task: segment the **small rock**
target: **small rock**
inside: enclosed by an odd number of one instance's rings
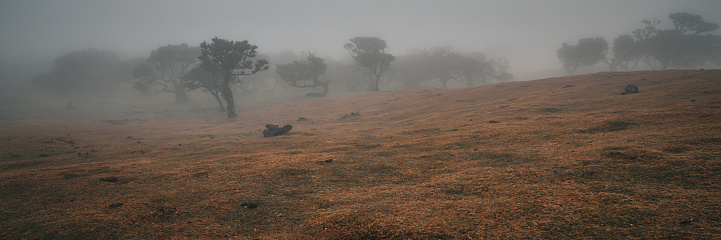
[[[100,178],[101,181],[110,182],[115,182],[119,179],[117,177],[111,176],[110,177],[106,177]]]
[[[361,116],[359,112],[360,111],[355,111],[357,112],[352,112],[349,114],[345,114],[338,119],[339,120],[343,120],[347,118],[354,117],[359,117]]]
[[[628,87],[625,88],[625,92],[623,93],[639,93],[638,87],[634,84],[633,83],[626,86]]]
[[[613,151],[607,154],[610,156],[613,157],[619,157],[623,155],[621,152],[615,151]]]
[[[122,206],[125,204],[123,203],[112,203],[114,204],[110,204],[109,207],[111,209],[117,208]]]
[[[245,207],[243,208],[253,209],[258,207],[258,205],[254,203],[242,203],[241,206]]]
[[[333,159],[329,159],[325,160],[325,163],[329,163],[333,162]]]
[[[297,121],[298,122],[304,121],[308,121],[308,119],[304,117],[299,117]]]
[[[695,220],[693,218],[689,218],[691,219],[685,220],[680,222],[680,224],[685,225],[689,224]]]

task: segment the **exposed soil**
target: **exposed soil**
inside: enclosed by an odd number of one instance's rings
[[[245,239],[424,239],[533,238],[556,239],[597,238],[656,238],[721,239],[721,70],[676,70],[621,73],[603,73],[457,89],[414,89],[281,102],[239,109],[240,118],[229,120],[220,112],[180,113],[156,118],[144,113],[128,113],[113,119],[20,119],[0,121],[0,239],[195,239],[202,238]],[[268,124],[293,124],[292,132],[273,137],[263,137],[262,132]],[[631,82],[639,87],[640,93],[620,95]],[[350,112],[357,112],[359,116],[347,117]]]

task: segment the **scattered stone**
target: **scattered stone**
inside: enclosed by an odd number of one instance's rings
[[[253,203],[242,203],[241,206],[245,208],[252,209],[257,208],[258,206],[257,204]]]
[[[127,136],[127,139],[135,140],[136,139],[132,136]]]
[[[325,160],[325,163],[329,163],[333,162],[333,159],[329,159]]]
[[[619,157],[623,156],[623,153],[617,151],[613,151],[607,154],[610,156],[613,157]]]
[[[132,151],[129,153],[137,153],[144,154],[148,152],[144,150],[143,150],[140,150],[136,151]]]
[[[50,155],[46,153],[42,153],[37,156],[39,157],[46,157],[50,156]]]
[[[341,120],[352,117],[359,117],[361,116],[359,112],[359,111],[355,112],[351,112],[350,114],[345,114],[338,119],[339,120]]]
[[[265,125],[267,129],[263,131],[264,138],[265,137],[271,137],[276,136],[287,133],[288,132],[292,129],[292,126],[288,124],[288,125],[283,126],[282,128],[278,125],[271,124],[267,124]]]
[[[109,207],[111,209],[117,208],[122,206],[125,204],[123,203],[112,203],[114,204],[110,204]]]
[[[101,181],[110,182],[114,182],[118,181],[118,178],[113,176],[109,176],[111,177],[106,177],[100,178]]]
[[[304,117],[299,117],[297,121],[298,122],[304,121],[308,121],[308,119]]]
[[[638,87],[634,84],[633,83],[628,85],[627,86],[624,92],[620,93],[623,95],[637,93],[639,93]]]
[[[693,218],[689,218],[691,219],[685,220],[680,222],[680,224],[685,225],[687,225],[694,221],[694,220]]]

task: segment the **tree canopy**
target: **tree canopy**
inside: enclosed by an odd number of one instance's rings
[[[613,43],[612,52],[613,55],[610,60],[605,62],[609,65],[611,71],[616,71],[619,67],[626,71],[633,70],[636,66],[639,60],[639,51],[636,42],[632,36],[628,34],[623,34],[614,39]]]
[[[254,59],[257,54],[257,46],[250,44],[247,40],[241,41],[231,41],[224,39],[213,37],[210,43],[204,42],[200,44],[201,54],[198,58],[202,61],[200,66],[212,74],[212,81],[218,81],[213,84],[209,84],[208,86],[219,92],[224,99],[227,105],[228,118],[233,118],[237,117],[235,110],[235,103],[232,90],[230,85],[237,81],[236,76],[251,75],[269,68],[267,60],[261,59]]]
[[[116,53],[109,51],[89,48],[84,50],[70,52],[57,57],[54,61],[54,65],[50,73],[41,74],[36,76],[33,80],[34,83],[49,89],[57,91],[60,95],[67,96],[79,93],[73,93],[72,90],[80,90],[86,93],[107,94],[113,90],[110,85],[118,80],[118,76],[124,75],[119,73],[120,59]]]
[[[590,66],[596,64],[605,59],[608,48],[608,43],[601,37],[597,37],[595,38],[586,38],[580,39],[576,45],[572,45],[566,42],[562,44],[562,47],[557,50],[557,57],[563,64],[563,66],[568,75],[572,75],[579,67]]]
[[[721,38],[720,36],[709,33],[718,29],[718,24],[706,22],[700,15],[695,15],[684,12],[673,13],[668,16],[674,28],[668,29],[660,29],[658,26],[662,20],[655,19],[641,21],[645,26],[634,31],[634,37],[637,43],[638,54],[640,59],[652,69],[666,69],[672,67],[693,67],[697,65],[702,65],[708,61],[716,62],[714,60],[721,52]]]
[[[191,47],[184,43],[183,44],[162,46],[152,51],[146,61],[146,64],[140,65],[134,70],[133,75],[140,80],[133,85],[136,89],[147,94],[149,88],[144,85],[153,84],[158,84],[164,86],[161,91],[172,92],[175,94],[175,103],[182,103],[188,102],[188,97],[185,88],[185,78],[182,77],[190,70],[192,65],[198,62],[198,57],[201,53],[199,47]]]
[[[351,42],[344,45],[344,48],[348,50],[352,58],[360,65],[368,69],[374,77],[370,82],[368,87],[368,91],[379,91],[379,85],[380,79],[383,73],[390,68],[390,62],[396,60],[394,56],[384,52],[387,47],[385,40],[375,37],[356,37],[349,40]]]
[[[429,82],[435,80],[439,81],[443,87],[447,87],[448,82],[455,80],[467,86],[473,86],[477,84],[488,84],[492,79],[503,81],[512,80],[514,75],[508,72],[509,66],[508,62],[504,59],[488,59],[485,54],[479,52],[462,54],[454,51],[449,47],[435,47],[437,48],[417,50],[405,55],[399,57],[397,63],[394,64],[394,70],[395,79],[403,83],[408,88],[413,88],[418,87],[422,83]]]
[[[328,92],[328,86],[329,82],[319,80],[319,76],[325,73],[327,66],[324,62],[324,59],[318,57],[313,54],[309,53],[305,59],[300,61],[295,61],[286,64],[276,65],[276,71],[280,77],[294,87],[303,88],[310,88],[319,86],[323,87],[323,92],[320,94],[309,94],[309,96],[326,96]]]

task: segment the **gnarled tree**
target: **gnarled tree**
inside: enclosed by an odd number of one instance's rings
[[[305,60],[300,61],[296,61],[286,64],[276,65],[276,71],[280,77],[294,87],[303,88],[311,88],[320,86],[324,88],[322,93],[311,93],[306,96],[312,96],[323,97],[327,95],[329,82],[325,81],[319,80],[319,76],[325,73],[327,66],[324,62],[324,59],[309,53]]]
[[[586,38],[580,39],[577,45],[572,45],[566,42],[562,44],[562,47],[557,50],[557,57],[563,64],[563,66],[568,75],[572,75],[579,67],[590,66],[596,64],[605,59],[608,48],[608,44],[605,39],[599,37],[594,38]]]
[[[614,39],[613,43],[612,52],[613,56],[609,59],[603,59],[604,62],[609,65],[610,71],[617,71],[619,67],[625,71],[629,71],[635,69],[639,60],[641,56],[636,42],[632,36],[627,34],[622,35]]]
[[[152,51],[146,62],[148,66],[137,66],[141,69],[136,69],[139,75],[146,74],[140,79],[144,79],[146,84],[157,84],[163,86],[162,91],[175,93],[175,103],[184,103],[189,101],[185,88],[185,79],[182,77],[190,70],[191,66],[197,62],[197,58],[201,50],[197,47],[192,47],[184,43],[179,45],[169,45],[160,47]],[[154,72],[148,73],[147,68],[151,68]]]
[[[204,42],[200,44],[202,54],[198,57],[201,61],[201,66],[212,74],[212,79],[218,79],[217,83],[212,87],[220,93],[227,105],[227,109],[228,118],[233,118],[237,117],[235,110],[235,103],[232,90],[230,85],[237,81],[236,76],[251,75],[269,68],[267,60],[261,59],[254,59],[257,54],[257,46],[249,44],[247,40],[241,41],[230,41],[216,37],[213,37],[210,43]]]
[[[384,52],[387,47],[385,40],[375,37],[356,37],[349,40],[351,42],[344,45],[344,46],[349,52],[352,58],[360,65],[368,69],[374,78],[369,82],[368,91],[379,91],[379,83],[382,75],[390,66],[390,62],[395,60],[394,56]]]
[[[636,30],[633,33],[641,55],[641,60],[653,69],[666,69],[674,67],[688,68],[703,65],[708,61],[713,62],[716,57],[721,51],[721,36],[710,33],[720,28],[718,24],[706,22],[700,15],[695,15],[683,12],[678,13],[673,13],[668,16],[674,26],[672,29],[659,29],[657,26],[662,22],[658,19],[648,20],[643,20],[644,27]]]

